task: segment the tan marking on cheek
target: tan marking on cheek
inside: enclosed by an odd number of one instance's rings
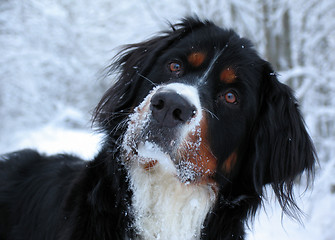
[[[222,168],[225,173],[230,173],[233,169],[236,163],[237,159],[237,154],[235,150],[234,152],[230,154],[230,155],[223,164]]]
[[[196,184],[213,184],[215,183],[212,177],[215,173],[217,164],[217,160],[210,148],[210,145],[208,141],[208,130],[207,121],[204,117],[200,122],[200,126],[196,130],[188,136],[188,143],[185,150],[185,154],[187,154],[187,158],[186,161],[192,162],[193,170],[199,174],[200,178],[196,180]]]
[[[220,81],[228,84],[231,83],[235,82],[236,78],[237,78],[235,73],[234,69],[233,69],[229,67],[225,69],[221,72],[220,77]]]
[[[188,57],[188,62],[194,67],[199,67],[204,61],[206,57],[206,54],[202,52],[195,52],[191,53]]]

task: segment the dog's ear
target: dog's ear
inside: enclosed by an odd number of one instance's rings
[[[271,184],[280,204],[285,212],[294,217],[296,210],[299,210],[295,203],[292,190],[293,184],[296,178],[306,171],[308,177],[314,178],[314,165],[316,157],[316,153],[312,142],[306,130],[305,124],[298,107],[297,102],[290,88],[278,81],[275,73],[269,63],[264,62],[260,101],[259,118],[256,120],[254,132],[254,143],[255,155],[253,160],[255,177],[254,181],[256,188],[261,191],[260,188],[266,184]]]

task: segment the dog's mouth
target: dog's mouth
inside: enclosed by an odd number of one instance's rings
[[[216,159],[210,149],[207,139],[206,115],[201,110],[199,98],[195,88],[181,84],[171,84],[155,88],[134,111],[130,117],[128,123],[128,128],[123,140],[123,148],[128,164],[132,166],[139,166],[145,171],[149,173],[154,173],[159,172],[176,176],[182,183],[193,183],[200,184],[211,181],[215,172],[216,164]],[[191,100],[194,104],[190,104]]]

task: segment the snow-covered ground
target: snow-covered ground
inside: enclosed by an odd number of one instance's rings
[[[48,154],[67,153],[76,155],[86,160],[92,159],[99,149],[99,145],[101,138],[99,134],[96,134],[90,131],[67,129],[61,126],[57,126],[50,124],[48,124],[39,129],[23,131],[22,134],[17,134],[14,138],[15,145],[9,146],[6,148],[6,152],[14,151],[25,148],[31,148],[39,151],[43,153]]]

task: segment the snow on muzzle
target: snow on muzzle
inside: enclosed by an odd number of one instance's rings
[[[157,87],[152,90],[139,106],[134,109],[134,113],[129,117],[128,128],[124,137],[123,146],[129,161],[133,161],[134,156],[141,165],[147,170],[152,170],[158,165],[165,166],[166,171],[172,172],[178,175],[182,182],[189,181],[203,181],[203,179],[213,174],[216,164],[216,159],[210,150],[207,138],[207,122],[206,117],[201,107],[198,91],[195,87],[180,83],[172,83],[174,84],[162,85]]]

